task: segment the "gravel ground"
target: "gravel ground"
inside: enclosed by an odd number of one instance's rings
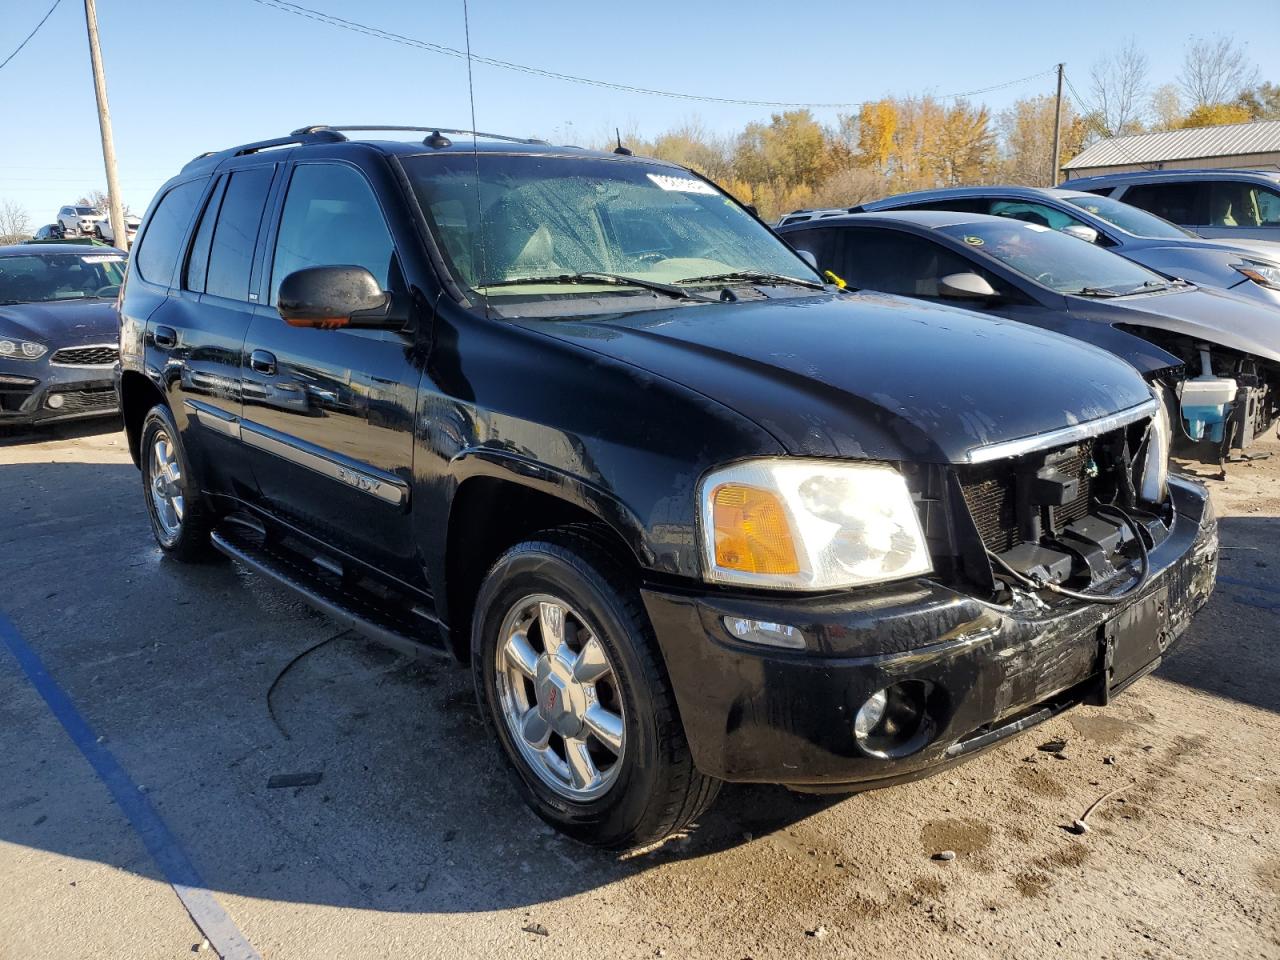
[[[550,833],[517,799],[478,720],[467,674],[446,664],[416,664],[346,634],[310,652],[265,696],[289,660],[340,630],[282,592],[228,562],[190,569],[161,559],[148,533],[137,473],[114,426],[66,427],[0,445],[2,608],[166,824],[219,902],[263,958],[359,957],[768,958],[878,955],[918,957],[1280,957],[1280,548],[1280,457],[1232,467],[1229,482],[1210,484],[1221,516],[1224,549],[1217,593],[1168,663],[1105,709],[1080,708],[935,779],[847,798],[802,799],[777,788],[729,787],[695,831],[658,849],[622,857],[589,851]],[[7,653],[0,649],[0,958],[169,958],[199,954],[202,937],[110,795]],[[324,775],[313,787],[267,789],[270,775],[312,771]],[[1078,837],[1064,829],[1094,801],[1118,788],[1090,817],[1091,833]],[[1061,759],[1036,747],[1065,739]]]

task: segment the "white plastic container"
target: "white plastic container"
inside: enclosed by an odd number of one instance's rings
[[[1236,380],[1203,375],[1183,382],[1181,393],[1181,412],[1187,433],[1193,440],[1209,439],[1214,442],[1221,442],[1230,406],[1234,403],[1238,390]]]

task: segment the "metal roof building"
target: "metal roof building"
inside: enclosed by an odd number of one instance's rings
[[[1109,138],[1092,144],[1063,166],[1063,171],[1073,178],[1098,174],[1159,169],[1218,168],[1240,168],[1280,170],[1280,120],[1276,120],[1174,130],[1166,132]]]

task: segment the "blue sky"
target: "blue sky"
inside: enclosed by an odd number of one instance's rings
[[[1061,5],[1022,2],[897,4],[736,2],[732,3],[469,0],[474,53],[587,77],[711,96],[774,101],[854,102],[889,94],[947,94],[982,88],[1051,69],[1060,59],[1085,97],[1090,63],[1133,33],[1150,56],[1153,80],[1173,79],[1190,32],[1215,29],[1204,3],[1165,1],[1156,16],[1142,6],[1079,0],[1063,15]],[[280,134],[307,122],[470,125],[465,62],[325,26],[246,0],[97,0],[124,200],[140,213],[158,186],[196,153]],[[0,74],[0,198],[23,203],[37,224],[50,221],[58,206],[104,183],[81,0],[63,0],[46,25]],[[769,116],[770,109],[683,101],[573,84],[475,65],[476,124],[483,130],[586,144],[616,126],[650,135],[693,117],[715,131],[728,132]],[[465,46],[461,1],[298,0],[320,11],[458,48]],[[0,58],[6,57],[44,13],[52,0],[0,0]],[[1248,51],[1265,79],[1280,80],[1265,68],[1280,61],[1280,31],[1249,31]],[[1053,90],[1048,75],[976,97],[998,110],[1018,97]],[[1228,34],[1240,21],[1234,17],[1221,25]]]

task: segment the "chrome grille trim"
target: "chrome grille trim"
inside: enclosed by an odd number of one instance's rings
[[[988,463],[996,460],[1013,459],[1030,453],[1069,445],[1128,425],[1137,421],[1154,417],[1158,409],[1157,401],[1153,398],[1146,402],[1111,415],[1069,426],[1043,434],[971,448],[967,453],[965,462],[972,464]]]

